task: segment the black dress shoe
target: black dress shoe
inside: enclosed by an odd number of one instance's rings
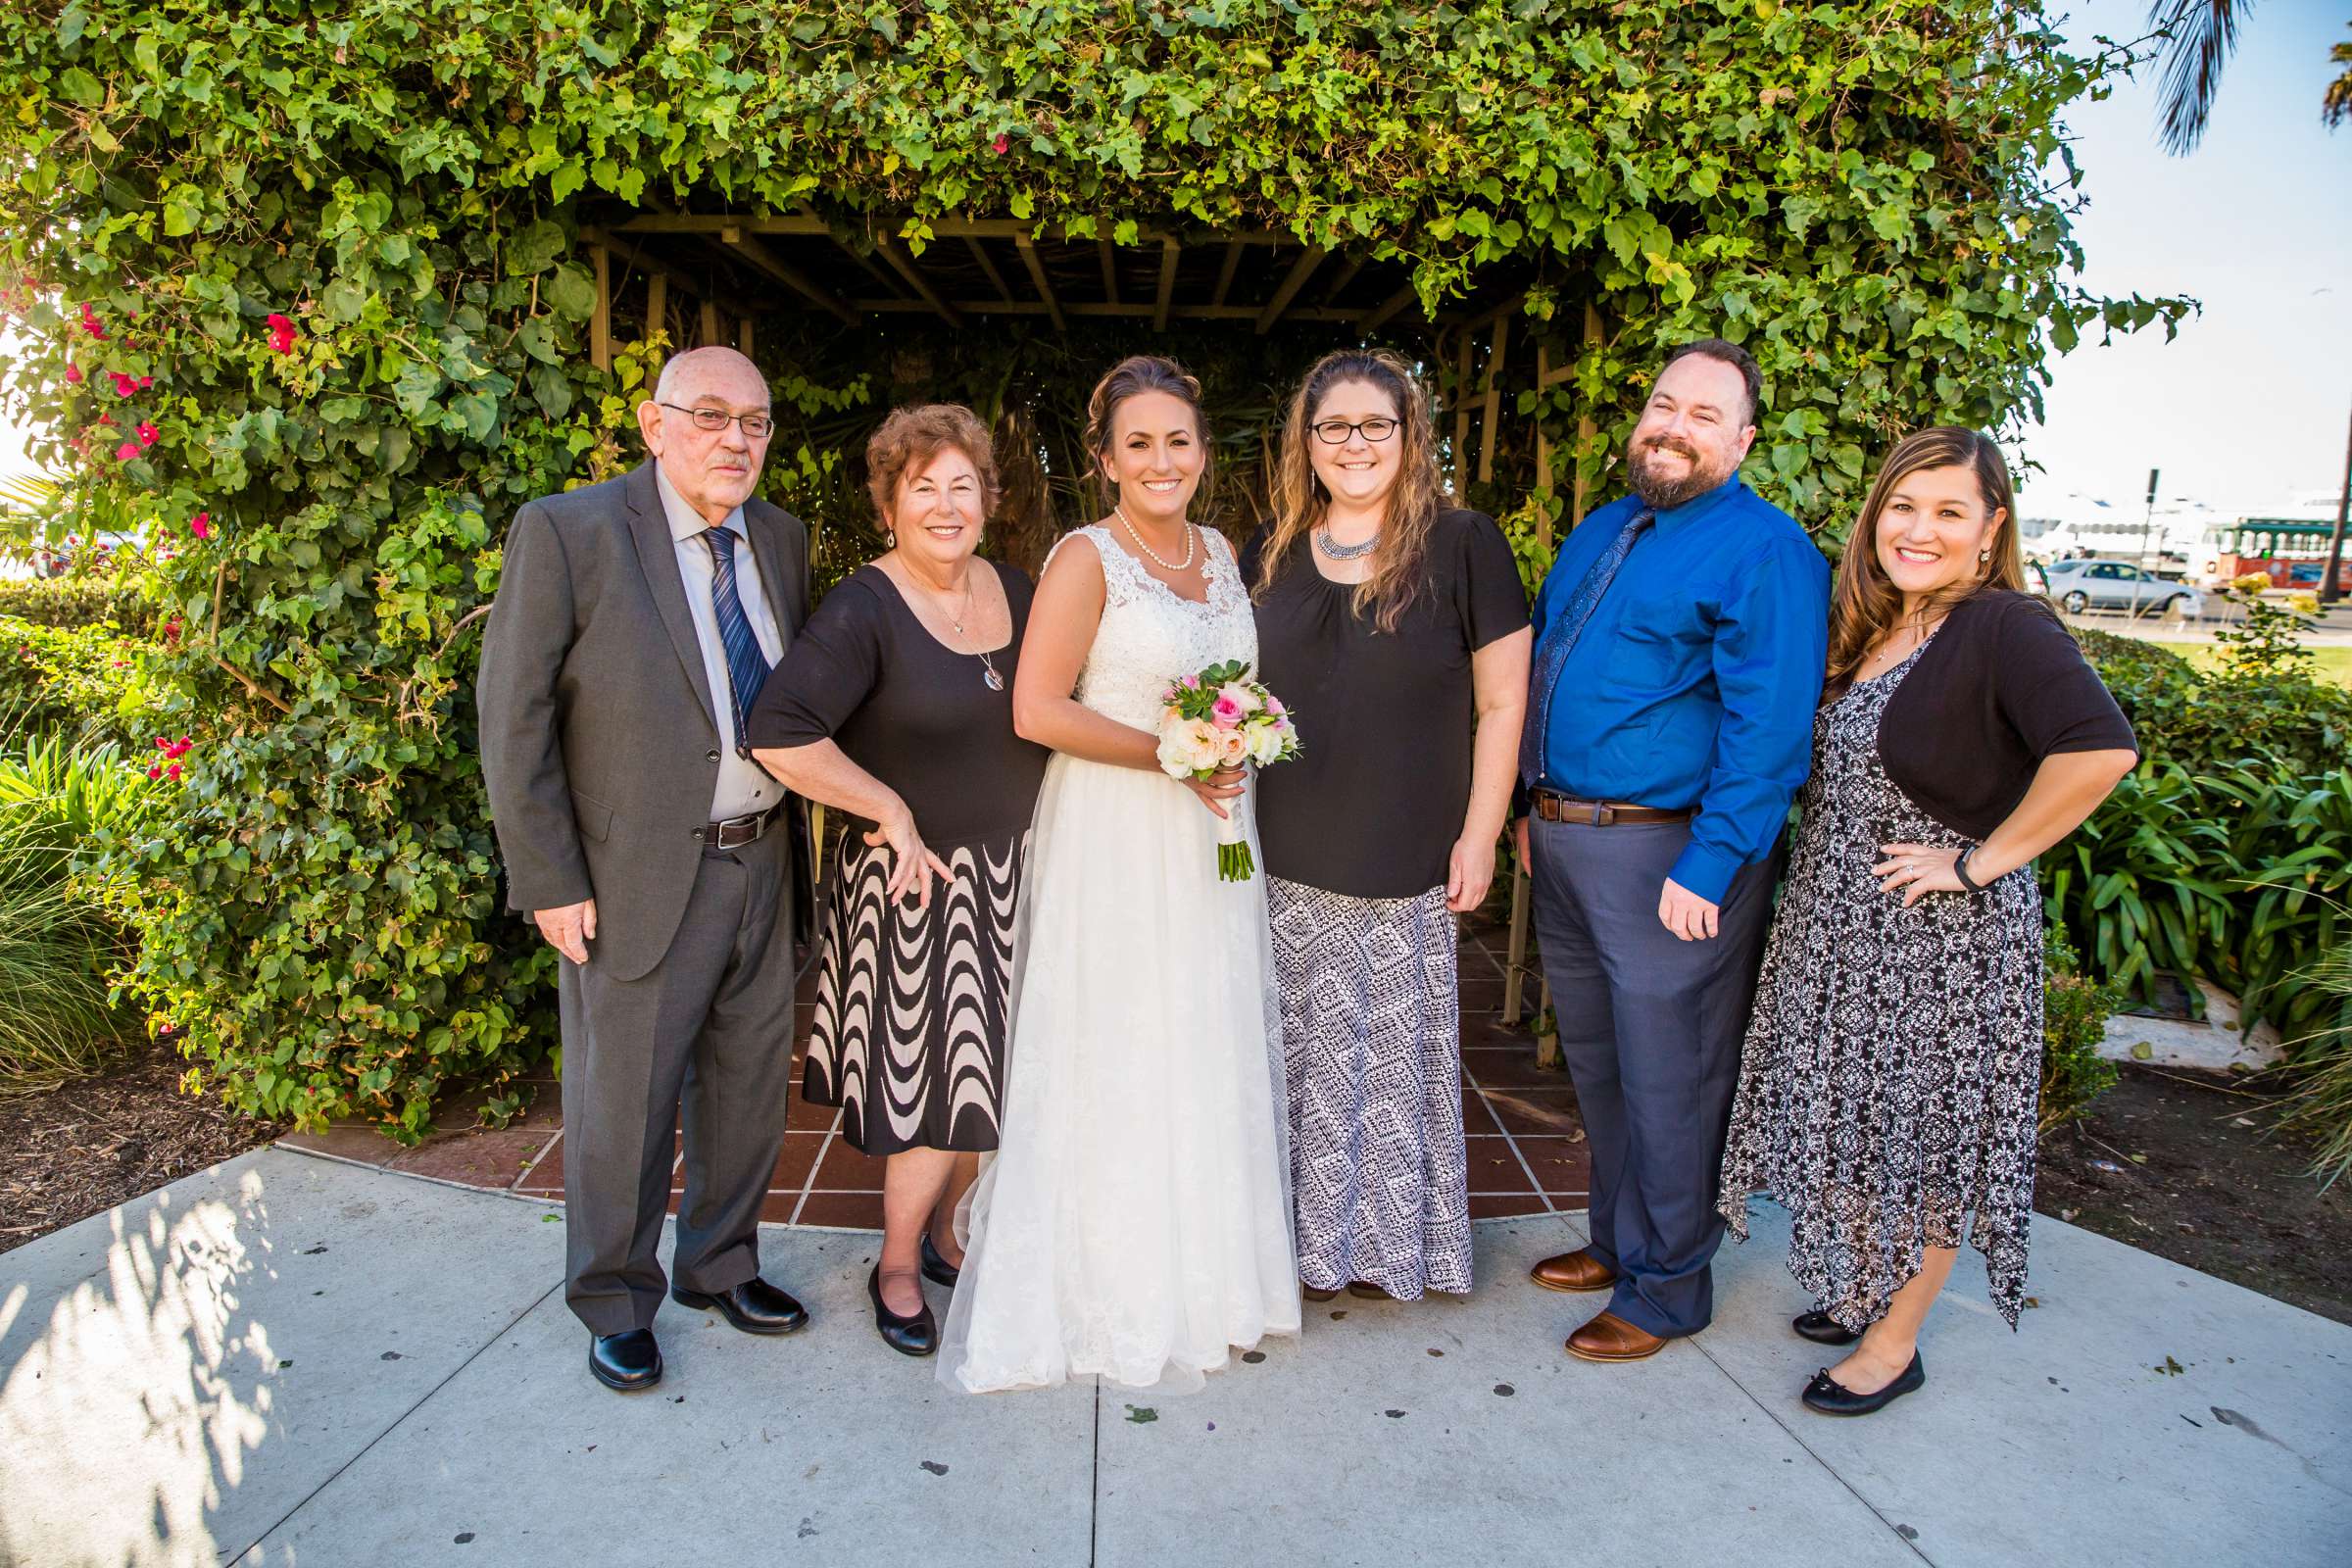
[[[1812,1342],[1829,1346],[1840,1347],[1852,1344],[1861,1337],[1859,1332],[1846,1328],[1828,1314],[1820,1311],[1807,1311],[1791,1320],[1791,1328],[1798,1336]]]
[[[951,1264],[938,1252],[926,1231],[920,1240],[920,1265],[922,1276],[952,1291],[959,1281],[959,1266]]]
[[[662,1377],[663,1365],[656,1338],[651,1329],[636,1329],[610,1336],[592,1336],[588,1359],[590,1372],[601,1384],[619,1392],[637,1392],[655,1387]]]
[[[1921,1388],[1925,1383],[1924,1364],[1917,1350],[1906,1369],[1885,1388],[1873,1394],[1857,1394],[1837,1383],[1823,1368],[1802,1392],[1801,1400],[1809,1408],[1828,1415],[1854,1416],[1874,1413],[1902,1396]]]
[[[735,1328],[746,1333],[768,1335],[790,1334],[806,1326],[809,1314],[792,1296],[756,1277],[724,1291],[709,1294],[673,1286],[670,1297],[679,1304],[698,1309],[718,1309]]]
[[[927,1301],[918,1313],[904,1317],[888,1308],[881,1292],[878,1262],[869,1276],[869,1293],[873,1300],[877,1332],[886,1344],[903,1354],[919,1357],[934,1354],[938,1348],[939,1335],[937,1323]]]

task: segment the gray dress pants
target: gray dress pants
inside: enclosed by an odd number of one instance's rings
[[[773,830],[749,846],[705,853],[679,930],[662,960],[642,979],[618,982],[597,966],[559,958],[567,1256],[566,1302],[593,1334],[604,1336],[651,1326],[666,1289],[657,1250],[669,1194],[682,1105],[684,1186],[671,1270],[678,1285],[703,1293],[722,1292],[759,1274],[757,1226],[784,1134],[793,1031],[793,965],[789,836]]]
[[[1743,867],[1725,896],[1715,939],[1687,943],[1666,930],[1656,913],[1663,885],[1690,836],[1689,822],[1598,826],[1535,819],[1530,822],[1534,923],[1591,1153],[1591,1251],[1620,1275],[1607,1310],[1651,1334],[1669,1338],[1695,1334],[1712,1318],[1711,1260],[1725,1229],[1715,1203],[1730,1111],[1765,937],[1773,876],[1771,860]]]

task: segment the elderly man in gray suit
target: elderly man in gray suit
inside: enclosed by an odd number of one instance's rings
[[[751,361],[714,346],[670,359],[637,417],[652,458],[626,476],[525,504],[514,517],[478,677],[481,757],[511,899],[559,952],[568,1304],[590,1331],[589,1370],[608,1387],[629,1392],[657,1385],[663,1367],[652,1327],[666,1283],[657,1257],[682,1101],[685,1178],[668,1294],[684,1306],[718,1310],[743,1332],[783,1335],[806,1324],[804,1307],[759,1276],[757,1225],[784,1130],[792,1030],[791,855],[782,788],[749,758],[744,719],[807,612],[807,531],[794,516],[752,497],[772,428],[768,390]]]

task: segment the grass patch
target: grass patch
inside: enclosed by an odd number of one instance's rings
[[[2318,677],[2352,689],[2352,645],[2328,645],[2310,648]],[[2149,640],[2181,656],[2200,672],[2211,673],[2217,669],[2222,649],[2219,645]]]

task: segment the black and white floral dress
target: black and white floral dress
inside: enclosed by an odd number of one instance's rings
[[[1880,716],[1925,646],[1888,671],[1855,684],[1817,714],[1812,774],[1800,798],[1802,818],[1758,986],[1722,1171],[1720,1209],[1735,1235],[1745,1240],[1748,1195],[1760,1191],[1778,1199],[1793,1215],[1789,1268],[1824,1312],[1857,1331],[1885,1314],[1892,1295],[1919,1272],[1925,1248],[1973,1244],[1986,1255],[1992,1302],[2014,1329],[2023,1298],[2036,1146],[2036,1116],[2043,1034],[2043,905],[2030,866],[2010,872],[1977,895],[1932,893],[1907,909],[1871,871],[1886,842],[1964,848],[1974,842],[1936,821],[1889,781],[1879,755]]]

